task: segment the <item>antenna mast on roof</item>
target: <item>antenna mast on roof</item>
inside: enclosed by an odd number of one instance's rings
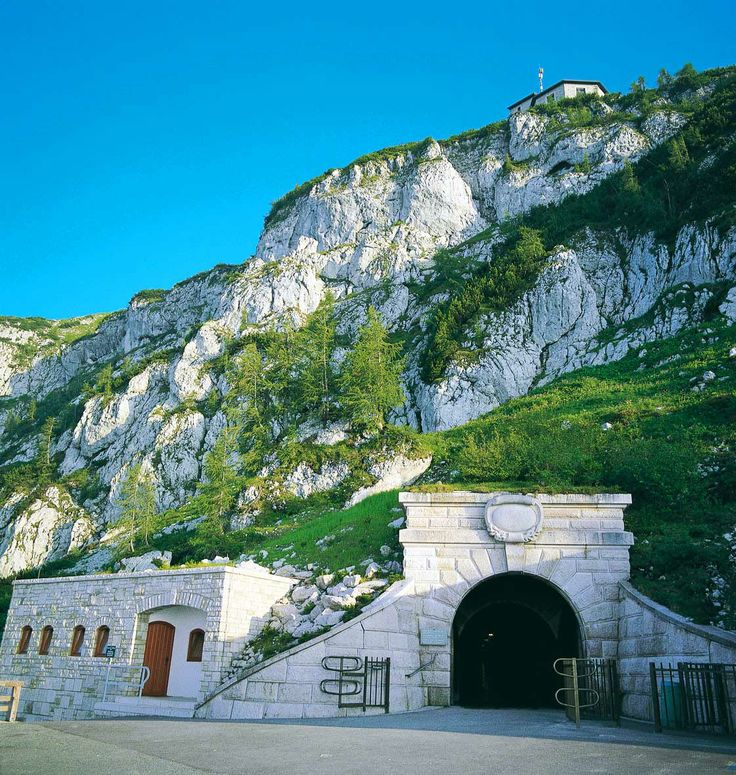
[[[543,90],[543,81],[544,71],[542,67],[540,66],[538,70],[539,86],[539,92],[541,93]]]

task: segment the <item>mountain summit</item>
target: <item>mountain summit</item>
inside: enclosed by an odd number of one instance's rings
[[[166,290],[141,291],[122,312],[63,321],[0,318],[0,576],[10,577],[45,564],[48,571],[101,569],[152,547],[174,551],[174,561],[200,560],[221,552],[257,552],[265,542],[332,509],[406,484],[520,481],[527,487],[620,486],[635,493],[640,580],[649,593],[658,574],[665,602],[703,619],[729,623],[722,600],[733,587],[733,495],[715,481],[733,481],[736,288],[736,69],[728,68],[699,73],[687,66],[674,77],[663,75],[657,90],[638,86],[629,94],[589,94],[540,104],[476,131],[380,150],[307,181],[272,204],[254,256],[240,266],[218,266]],[[659,495],[670,487],[675,495],[636,507],[637,489]],[[697,603],[681,600],[683,580],[699,589]],[[671,481],[652,483],[667,456]],[[619,391],[590,392],[595,378]],[[658,535],[668,557],[651,554]],[[638,474],[623,463],[634,458],[638,449]]]

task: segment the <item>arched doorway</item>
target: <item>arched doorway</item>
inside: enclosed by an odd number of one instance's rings
[[[207,656],[205,648],[207,628],[207,619],[205,611],[187,606],[170,605],[140,614],[142,626],[146,628],[145,645],[143,651],[143,664],[149,668],[150,676],[143,688],[143,695],[195,698],[200,691],[203,668]]]
[[[554,691],[561,686],[561,678],[554,673],[552,663],[559,657],[581,656],[580,627],[574,610],[559,591],[543,579],[520,573],[506,573],[492,577],[480,583],[469,592],[458,607],[453,624],[453,701],[461,705],[481,707],[543,707],[555,705]]]
[[[144,653],[143,663],[150,671],[149,677],[143,688],[142,694],[148,696],[165,696],[167,692],[175,632],[175,626],[165,621],[154,621],[149,624]]]

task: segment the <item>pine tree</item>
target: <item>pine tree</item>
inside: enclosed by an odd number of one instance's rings
[[[641,74],[634,83],[631,84],[631,93],[640,93],[646,91],[646,85],[644,77]]]
[[[304,327],[299,331],[297,339],[298,357],[296,386],[300,405],[310,409],[315,409],[323,423],[328,420],[332,407],[334,374],[331,363],[335,345],[334,296],[329,292],[324,296],[316,310],[310,315]]]
[[[212,448],[205,457],[203,467],[205,481],[198,484],[198,490],[204,497],[204,508],[211,534],[222,535],[225,529],[225,516],[233,509],[240,479],[231,464],[231,460],[236,450],[236,443],[237,427],[231,426],[223,430]]]
[[[52,417],[48,417],[43,424],[41,434],[37,459],[38,461],[38,474],[39,484],[45,484],[49,482],[52,477],[54,470],[54,465],[51,450],[53,443],[53,433],[56,420]]]
[[[268,411],[269,387],[264,360],[255,343],[249,343],[243,349],[239,356],[233,360],[228,380],[232,388],[231,393],[238,398],[235,403],[229,402],[225,412],[231,426],[222,433],[228,444],[228,456],[236,451],[238,438],[240,442],[242,467],[247,472],[255,472],[259,467],[268,445],[269,437]]]
[[[145,545],[149,545],[149,538],[154,526],[156,510],[155,488],[149,474],[144,472],[141,464],[137,463],[131,466],[125,479],[121,485],[118,501],[121,511],[121,515],[118,525],[122,528],[125,539],[130,542],[131,551],[134,550],[135,535],[141,534]]]
[[[95,385],[96,392],[102,396],[104,403],[108,403],[112,399],[113,389],[112,364],[107,364],[99,372]]]
[[[264,374],[264,361],[255,343],[250,342],[246,345],[238,356],[232,360],[227,375],[227,379],[231,389],[231,394],[237,398],[239,404],[247,404],[251,406],[254,414],[260,416],[263,412],[267,386]],[[233,419],[237,419],[237,405],[231,404],[230,409],[234,410]]]
[[[342,404],[351,423],[356,427],[370,433],[380,430],[384,427],[386,416],[390,409],[401,406],[406,398],[400,380],[404,361],[399,355],[399,347],[389,341],[387,332],[378,313],[372,306],[368,311],[368,321],[360,328],[355,346],[346,357],[340,378],[342,393]]]
[[[673,81],[673,78],[665,68],[661,68],[658,75],[657,82],[658,88],[663,89],[671,85]]]

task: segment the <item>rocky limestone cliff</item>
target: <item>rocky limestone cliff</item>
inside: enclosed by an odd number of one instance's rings
[[[540,205],[555,205],[571,195],[581,195],[676,134],[687,120],[676,104],[662,97],[645,115],[609,100],[596,103],[585,127],[561,115],[532,112],[512,115],[507,121],[442,142],[431,140],[374,154],[325,175],[276,204],[259,239],[255,256],[239,266],[219,266],[165,291],[139,293],[127,307],[62,340],[32,331],[24,320],[5,318],[0,326],[0,467],[34,459],[40,445],[40,423],[18,423],[32,402],[59,418],[53,443],[60,478],[91,472],[97,484],[74,504],[69,494],[53,487],[31,502],[13,492],[0,510],[0,576],[28,568],[102,536],[117,517],[119,486],[133,460],[154,475],[158,509],[184,504],[202,478],[202,461],[226,423],[220,405],[230,388],[215,364],[230,342],[255,329],[300,324],[329,290],[338,298],[338,334],[350,338],[373,304],[393,333],[414,332],[405,375],[407,402],[394,419],[425,431],[455,427],[569,370],[617,359],[649,340],[671,335],[700,316],[714,294],[702,285],[736,282],[736,232],[704,223],[684,225],[671,248],[651,235],[587,231],[552,251],[534,285],[502,312],[483,314],[476,329],[483,346],[473,363],[452,363],[440,380],[428,384],[422,377],[420,355],[432,309],[446,301],[446,292],[426,298],[416,291],[433,276],[446,248],[459,248],[471,265],[494,262],[495,227]],[[300,462],[284,478],[283,487],[297,497],[340,485],[348,472],[333,462],[319,470]],[[110,387],[103,395],[85,390],[107,364],[112,367]],[[380,490],[382,479],[375,460],[366,472],[365,492]],[[390,486],[399,486],[427,467],[409,462],[406,475],[392,473]]]

